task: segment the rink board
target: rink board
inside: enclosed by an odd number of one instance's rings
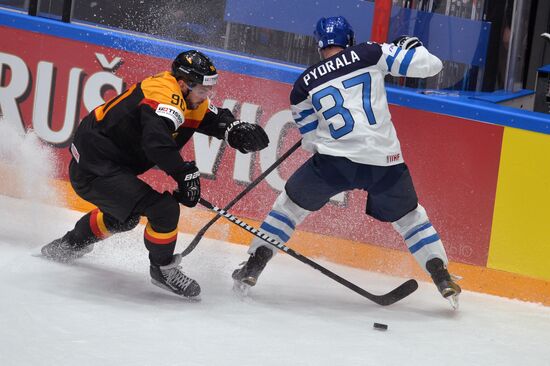
[[[480,107],[477,112],[454,106],[441,98],[412,95],[395,88],[388,88],[392,115],[402,144],[404,157],[411,170],[420,199],[440,233],[457,273],[461,271],[471,274],[464,287],[491,293],[495,292],[483,281],[488,271],[496,276],[492,284],[509,275],[528,281],[550,280],[550,270],[546,264],[550,251],[547,241],[547,216],[544,209],[550,203],[548,163],[550,154],[547,134],[506,127],[522,123]],[[168,68],[176,53],[194,46],[148,39],[137,36],[9,13],[0,11],[0,27],[3,37],[0,53],[4,71],[2,106],[5,119],[21,128],[32,128],[41,133],[43,140],[58,147],[59,163],[58,179],[66,180],[66,168],[69,157],[66,147],[77,121],[97,105],[142,78]],[[291,121],[288,102],[290,83],[299,73],[299,69],[227,54],[219,51],[205,50],[220,68],[220,83],[213,103],[234,109],[236,116],[265,126],[272,142],[269,148],[259,153],[244,156],[199,136],[183,150],[184,159],[196,159],[203,176],[204,196],[222,207],[300,138]],[[300,227],[301,231],[291,242],[311,254],[323,255],[341,263],[393,273],[420,273],[401,241],[388,224],[378,223],[364,214],[366,196],[365,192],[352,192],[342,201],[334,202],[308,218]],[[233,209],[234,214],[259,222],[266,215],[286,179],[309,155],[299,150]],[[196,208],[190,212],[185,209],[180,229],[197,232],[209,215]],[[161,171],[152,171],[143,178],[160,190],[173,188],[173,182]],[[214,235],[228,236],[232,241],[246,243],[250,239],[224,224],[225,230]],[[460,117],[478,115],[481,122]],[[544,131],[547,127],[538,125],[531,130]],[[73,200],[73,207],[83,208],[82,203]],[[459,110],[459,116],[447,115]]]

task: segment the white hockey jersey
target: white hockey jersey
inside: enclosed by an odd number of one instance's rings
[[[435,76],[442,68],[442,62],[422,46],[407,51],[392,44],[380,44],[367,42],[346,48],[341,52],[306,69],[296,81],[290,96],[292,115],[302,135],[302,145],[305,150],[328,155],[345,157],[355,162],[372,165],[383,166],[395,165],[404,162],[399,141],[389,111],[383,77],[388,73],[395,76],[422,77]]]

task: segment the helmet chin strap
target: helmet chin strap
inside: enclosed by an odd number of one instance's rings
[[[186,88],[185,92],[182,92],[184,99],[186,99],[192,90],[194,86],[195,85],[191,85],[193,84],[185,81],[184,81]]]
[[[320,59],[320,60],[324,60],[323,53],[322,51],[324,51],[320,48],[317,49]]]

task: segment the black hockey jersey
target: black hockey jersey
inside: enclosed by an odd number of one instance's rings
[[[82,120],[75,134],[71,148],[71,153],[81,169],[100,176],[110,175],[122,170],[128,170],[137,175],[146,171],[156,165],[168,174],[176,172],[181,168],[183,161],[179,151],[196,131],[221,139],[224,135],[226,125],[235,120],[230,110],[213,107],[208,98],[195,109],[188,109],[176,79],[168,72],[163,72],[133,85],[124,92],[98,107]]]

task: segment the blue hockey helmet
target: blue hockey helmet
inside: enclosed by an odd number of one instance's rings
[[[343,16],[337,16],[335,17],[324,17],[318,20],[314,33],[315,37],[318,42],[318,48],[321,49],[333,45],[339,46],[345,48],[354,44],[354,32],[349,22]]]

